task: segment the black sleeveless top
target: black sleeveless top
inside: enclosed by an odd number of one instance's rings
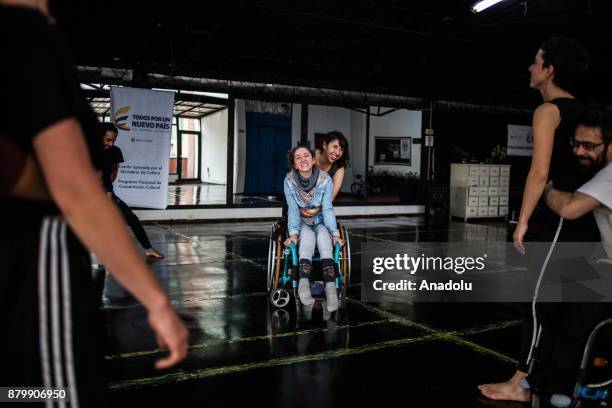
[[[562,191],[573,192],[589,180],[594,175],[592,171],[586,171],[581,168],[570,144],[570,138],[574,136],[577,125],[586,108],[582,102],[576,99],[568,98],[557,98],[549,102],[558,107],[560,114],[560,122],[555,132],[549,172],[549,178],[553,183],[555,188]],[[583,242],[595,242],[600,240],[599,232],[592,211],[575,220],[564,220],[559,241]],[[556,230],[559,218],[542,200],[539,205],[540,213],[538,217],[543,224],[546,240],[550,240],[551,233]]]
[[[328,173],[331,178],[333,179],[333,177],[336,172],[340,167],[338,164],[338,162],[334,162],[327,173]]]
[[[554,142],[550,165],[549,178],[557,189],[564,191],[574,191],[587,181],[593,176],[592,172],[586,172],[582,170],[574,154],[570,144],[570,140],[574,135],[578,122],[585,110],[584,104],[576,99],[566,98],[558,98],[549,102],[559,107],[561,122],[555,131]]]

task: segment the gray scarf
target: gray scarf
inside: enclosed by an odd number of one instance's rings
[[[300,175],[299,171],[293,170],[295,174],[298,186],[303,192],[308,192],[315,186],[319,176],[319,169],[315,166],[313,166],[311,175],[309,178],[305,178]]]

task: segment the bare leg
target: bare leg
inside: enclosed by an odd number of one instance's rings
[[[521,387],[518,381],[527,376],[527,373],[517,370],[512,377],[512,378],[505,382],[479,385],[478,388],[481,391],[482,395],[493,400],[503,400],[525,402],[530,401],[531,396],[529,391]]]
[[[145,250],[145,255],[149,257],[156,258],[164,258],[164,255],[157,250],[153,247],[151,247],[146,249]]]

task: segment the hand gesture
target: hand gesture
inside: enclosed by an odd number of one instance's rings
[[[149,310],[148,321],[156,336],[159,347],[168,347],[170,355],[157,361],[154,366],[158,369],[163,369],[168,368],[176,364],[185,358],[187,354],[188,338],[188,331],[170,304],[167,304],[155,310]]]

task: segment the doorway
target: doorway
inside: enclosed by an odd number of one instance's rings
[[[246,112],[246,158],[245,187],[244,192],[250,194],[274,194],[283,192],[283,181],[288,170],[287,153],[291,145],[291,116],[252,112]]]
[[[169,170],[170,176],[170,181],[179,182],[199,182],[201,178],[200,170],[201,166],[201,157],[200,153],[201,139],[201,133],[199,129],[199,120],[187,120],[194,123],[189,123],[183,118],[179,118],[179,126],[173,124],[171,142],[170,166]],[[188,127],[184,131],[183,127]]]

